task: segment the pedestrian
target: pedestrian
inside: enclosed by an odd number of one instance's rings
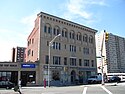
[[[19,79],[18,84],[18,90],[19,94],[23,94],[21,92],[21,79]]]
[[[22,94],[20,88],[21,90],[21,79],[19,79],[18,84],[14,87],[14,91],[17,92],[19,92],[19,94]]]

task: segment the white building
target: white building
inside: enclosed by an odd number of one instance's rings
[[[109,35],[108,41],[105,41],[104,39],[103,49],[102,53],[104,57],[103,66],[104,64],[104,73],[116,73],[125,72],[125,38],[111,34],[110,32]],[[104,33],[105,32],[102,32],[96,36],[96,45],[97,49],[96,53],[97,51],[97,56],[101,56],[100,49],[101,51],[102,41],[102,37]],[[97,67],[102,66],[102,62],[101,58],[97,58]],[[101,69],[98,68],[98,73],[101,73]],[[106,64],[107,62],[107,66]]]

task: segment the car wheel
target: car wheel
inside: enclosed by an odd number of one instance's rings
[[[94,79],[93,83],[96,84],[97,83]]]
[[[6,88],[7,89],[9,89],[8,85]]]

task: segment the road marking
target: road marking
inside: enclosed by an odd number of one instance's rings
[[[85,87],[82,94],[86,94],[87,88],[88,87]]]
[[[109,94],[114,94],[111,92],[103,86],[101,86],[103,90],[104,90]]]

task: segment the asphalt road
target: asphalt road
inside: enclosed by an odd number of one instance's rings
[[[114,85],[116,84],[114,83],[112,84],[108,84],[103,86],[101,85],[84,85],[74,86],[58,87],[48,87],[50,88],[46,87],[48,88],[38,87],[22,87],[21,91],[22,93],[23,94],[125,94],[125,83],[123,84]],[[19,94],[18,92],[14,92],[14,90],[10,89],[12,90],[0,89],[0,94]]]

